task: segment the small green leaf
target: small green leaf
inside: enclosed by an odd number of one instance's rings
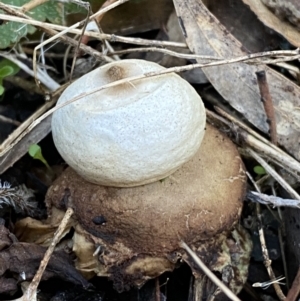
[[[40,146],[36,144],[31,144],[28,151],[29,155],[35,159],[39,160],[43,163],[44,163],[47,168],[50,169],[51,169],[48,163],[45,159],[42,154],[41,148]]]
[[[61,3],[57,1],[49,1],[38,6],[26,13],[27,15],[36,20],[40,21],[44,21],[48,20],[52,23],[59,24],[65,24],[67,16],[71,13],[84,12],[86,11],[83,8],[75,5],[70,5],[67,3]],[[3,49],[15,44],[18,43],[21,38],[25,37],[29,34],[33,34],[37,29],[33,26],[22,23],[9,21],[4,24],[0,26],[0,49]],[[29,2],[29,0],[1,0],[4,4],[8,4],[19,8],[23,5]],[[4,11],[0,10],[0,13],[5,13]]]
[[[11,66],[5,66],[1,68],[0,71],[0,77],[4,78],[5,77],[9,76],[13,74],[14,70]]]
[[[34,157],[32,158],[37,158],[41,156],[42,156],[41,151],[41,150],[40,146],[36,144],[31,144],[33,145],[30,145],[29,149],[28,153],[29,151],[30,156]]]
[[[15,64],[9,60],[7,59],[2,59],[0,62],[0,70],[1,74],[0,77],[4,77],[14,75],[20,71],[20,68]],[[2,71],[4,68],[4,74],[3,76]]]
[[[265,175],[266,173],[265,169],[261,166],[257,165],[259,166],[255,166],[253,170],[254,170],[254,172],[258,175]]]
[[[9,60],[7,59],[2,59],[0,62],[0,96],[2,96],[5,90],[5,89],[3,85],[3,78],[14,75],[19,72],[20,68],[15,64]]]

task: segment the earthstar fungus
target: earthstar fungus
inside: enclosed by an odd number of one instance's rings
[[[61,202],[67,187],[72,197],[72,207],[75,212],[75,216],[81,227],[76,230],[77,239],[82,236],[80,245],[75,243],[76,248],[82,253],[82,246],[92,244],[102,247],[98,258],[99,262],[94,261],[92,265],[88,267],[84,264],[88,259],[79,258],[84,272],[93,271],[99,275],[109,275],[115,282],[117,287],[121,290],[131,285],[141,285],[146,280],[157,276],[166,271],[174,269],[177,261],[181,258],[190,263],[188,257],[182,257],[178,245],[178,237],[199,250],[198,254],[210,266],[218,270],[218,257],[224,246],[229,249],[226,242],[234,225],[239,219],[246,186],[246,181],[243,164],[236,148],[231,141],[212,126],[207,125],[206,134],[199,150],[194,157],[166,179],[145,185],[127,188],[103,186],[89,183],[69,168],[57,179],[49,190],[47,196],[47,203],[50,211],[52,205],[65,211],[65,205]],[[248,262],[251,242],[244,233],[235,246],[244,257],[244,262]],[[243,274],[243,279],[246,280],[247,270]],[[223,261],[221,266],[227,266]],[[242,285],[240,280],[240,289]]]
[[[141,285],[148,279],[156,277],[164,272],[173,270],[180,259],[186,261],[197,275],[199,271],[179,247],[178,243],[181,238],[194,249],[210,268],[226,275],[227,283],[237,293],[246,279],[251,244],[247,235],[243,230],[233,229],[239,219],[246,187],[246,180],[243,163],[235,146],[225,135],[207,123],[204,136],[205,111],[200,98],[190,85],[176,75],[170,75],[177,82],[172,93],[164,91],[171,85],[163,75],[164,84],[160,84],[157,77],[125,84],[115,90],[100,91],[97,100],[83,99],[55,112],[52,125],[55,143],[64,158],[70,165],[48,190],[46,201],[50,214],[53,207],[66,211],[67,204],[62,202],[66,188],[70,192],[71,202],[67,205],[72,207],[77,224],[74,237],[74,250],[78,258],[76,265],[84,273],[94,273],[100,276],[110,276],[119,292],[133,285]],[[77,89],[64,92],[61,102],[74,97],[84,87],[91,89],[133,74],[122,67],[133,63],[132,69],[139,74],[163,69],[156,64],[134,60],[113,63],[92,71],[98,80],[92,80],[87,75],[74,83]],[[142,88],[143,81],[150,83],[151,90]],[[107,78],[99,83],[99,74],[104,72]],[[83,152],[88,146],[94,148],[83,156]],[[143,97],[135,98],[134,92],[139,92]],[[122,94],[129,94],[122,104]],[[178,101],[174,96],[183,91]],[[191,97],[183,98],[186,93],[191,93]],[[91,254],[98,248],[98,256]],[[159,90],[163,92],[162,97],[156,94]],[[152,92],[155,97],[146,99]],[[89,155],[88,164],[84,161]],[[82,131],[85,136],[81,141]],[[66,158],[71,152],[71,159]],[[112,173],[108,167],[113,166]],[[99,171],[100,177],[94,174]],[[166,97],[171,93],[171,99]],[[91,124],[96,124],[95,130]]]

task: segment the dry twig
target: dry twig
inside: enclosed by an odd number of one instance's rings
[[[275,111],[269,89],[266,76],[266,72],[263,70],[264,71],[256,72],[256,73],[258,84],[260,90],[261,98],[267,118],[267,121],[269,125],[269,127],[271,142],[275,145],[277,145],[277,139],[276,122]]]
[[[57,244],[61,238],[61,236],[64,231],[69,220],[73,214],[73,212],[74,212],[72,208],[68,208],[57,230],[54,235],[53,239],[44,256],[40,264],[39,268],[34,277],[32,281],[25,292],[21,298],[14,300],[17,301],[36,301],[37,299],[37,289],[40,282],[43,274],[54,250]]]
[[[234,301],[241,301],[222,281],[212,272],[211,272],[193,250],[189,248],[189,247],[185,242],[181,241],[178,245],[185,250],[191,257],[198,266],[208,277],[213,283],[222,290],[227,297]]]
[[[300,209],[300,200],[290,199],[284,199],[276,196],[263,194],[264,193],[260,193],[253,191],[249,191],[247,194],[247,199],[251,200],[253,202],[257,202],[261,204],[267,205],[271,205],[274,207],[280,207],[284,206],[289,207]]]

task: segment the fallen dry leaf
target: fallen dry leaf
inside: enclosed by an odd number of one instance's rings
[[[264,24],[279,33],[286,38],[289,42],[297,47],[300,47],[300,31],[296,27],[296,26],[281,18],[274,14],[267,6],[263,4],[261,0],[242,0],[245,4],[249,5],[250,8]],[[289,2],[287,1],[273,1],[274,6],[277,4],[279,9],[279,3]],[[299,6],[298,10],[298,14],[300,17],[300,5],[296,3],[296,2],[300,0],[294,0],[296,5],[297,4]],[[296,13],[296,7],[295,9],[295,15]],[[300,19],[298,21],[300,24]],[[294,1],[289,1],[292,2]]]
[[[299,0],[287,0],[283,1],[265,0],[261,0],[262,2],[278,16],[282,19],[286,19],[291,23],[295,25],[299,30],[300,28],[300,4]]]
[[[24,275],[27,281],[32,279],[43,258],[46,248],[34,244],[24,243],[13,243],[9,248],[1,251],[0,254],[0,275],[5,278],[4,274]],[[55,276],[75,284],[87,287],[88,283],[76,270],[73,266],[67,254],[62,251],[53,253],[46,270],[43,275],[43,281]]]
[[[300,121],[300,88],[292,82],[280,74],[265,65],[251,65],[243,63],[235,63],[219,66],[203,68],[204,73],[215,88],[234,108],[245,116],[248,121],[264,132],[268,132],[269,128],[267,122],[266,117],[262,103],[255,72],[265,70],[267,74],[269,88],[273,101],[276,114],[278,140],[281,146],[283,146],[293,155],[299,160],[300,158],[299,143]],[[209,11],[201,1],[187,0],[183,2],[179,0],[173,0],[175,5],[176,11],[183,28],[187,43],[192,52],[199,55],[205,55],[216,56],[222,58],[230,58],[248,54],[242,44],[233,36],[229,33],[226,29]]]
[[[0,224],[0,239],[7,242],[1,247],[3,248],[0,252],[0,293],[13,293],[17,288],[17,283],[24,281],[30,281],[34,276],[38,268],[46,250],[46,248],[32,243],[23,243],[17,242],[15,237],[4,226]],[[68,255],[62,251],[54,252],[43,275],[43,281],[55,276],[72,283],[86,287],[90,285],[74,267]]]
[[[209,10],[226,28],[234,36],[251,52],[259,52],[279,48],[280,43],[282,43],[282,37],[278,35],[263,24],[251,10],[248,5],[244,4],[241,0],[208,0],[206,6]]]
[[[58,227],[65,213],[58,210],[53,209],[50,216],[47,219],[42,221],[34,219],[30,217],[27,217],[16,222],[14,232],[19,241],[24,242],[37,244],[41,246],[48,247],[53,239],[54,234]],[[65,236],[76,223],[72,218],[68,223],[67,226],[62,234],[61,238]]]

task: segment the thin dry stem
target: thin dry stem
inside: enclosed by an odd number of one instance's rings
[[[84,35],[84,33],[86,30],[87,25],[89,21],[88,19],[91,13],[91,8],[89,4],[88,8],[88,12],[87,17],[83,26],[81,35],[79,36],[78,43],[75,49],[71,68],[69,81],[73,80],[72,79],[73,74],[77,58],[78,54],[79,56],[80,45],[82,42]],[[36,54],[38,46],[36,47],[35,48],[33,53],[34,59],[35,61],[36,57]]]
[[[12,124],[16,126],[22,125],[20,124],[22,123],[18,121],[7,117],[0,114],[0,121],[4,123],[7,123]]]
[[[281,62],[277,63],[275,63],[273,64],[282,68],[285,68],[296,80],[297,78],[300,74],[300,69],[297,67],[293,65],[287,63]]]
[[[283,187],[294,199],[299,200],[300,200],[300,197],[298,193],[281,177],[268,163],[255,152],[251,149],[250,148],[246,148],[247,152],[265,169],[268,174],[269,174]]]
[[[60,85],[55,81],[46,73],[39,69],[38,68],[37,76],[36,74],[38,80],[46,87],[51,91],[54,91],[60,87]],[[0,50],[0,57],[3,57],[11,61],[17,65],[17,66],[28,74],[33,77],[35,76],[33,70],[32,70],[24,63],[14,55],[9,53],[1,52]]]
[[[160,288],[159,281],[159,277],[156,277],[155,282],[155,301],[161,301],[160,294]]]
[[[292,56],[286,57],[288,56],[276,58],[272,59],[273,58],[262,60],[263,61],[254,60],[250,62],[253,64],[272,64],[276,65],[276,64],[284,62],[291,61],[299,59],[298,55],[294,55],[296,56]],[[297,49],[296,51],[298,51]]]
[[[197,255],[184,241],[180,241],[179,246],[185,250],[191,257],[198,266],[208,277],[213,283],[222,290],[227,297],[234,301],[241,301],[222,281],[213,273],[211,272]]]
[[[34,277],[32,281],[25,292],[21,298],[16,300],[23,301],[30,301],[37,300],[36,296],[37,292],[37,288],[41,280],[43,274],[54,250],[57,244],[61,238],[61,236],[65,229],[67,224],[74,212],[72,208],[68,208],[57,230],[54,235],[53,239],[44,256],[40,264],[39,268]]]
[[[281,221],[283,221],[282,210],[279,208],[277,208],[278,215],[280,223],[280,227],[278,229],[278,235],[280,246],[281,253],[283,266],[285,278],[286,278],[286,286],[289,290],[290,285],[289,281],[289,277],[287,264],[285,246],[284,237],[286,237],[286,229],[285,224]],[[276,191],[273,183],[271,187],[271,188],[273,196],[277,197],[276,196]]]
[[[261,209],[260,204],[256,204],[256,212],[259,223],[258,227],[259,237],[261,245],[261,248],[264,260],[264,264],[267,270],[269,276],[272,281],[276,281],[276,277],[271,266],[272,261],[269,258],[268,250],[266,244],[266,242],[262,226]],[[272,283],[272,284],[279,299],[284,301],[286,297],[283,293],[279,284],[275,282]]]
[[[24,77],[13,75],[15,76],[5,78],[4,81],[5,81],[9,82],[18,87],[20,87],[25,90],[29,92],[31,95],[34,94],[39,94],[44,96],[44,93],[36,86],[35,82],[34,82],[30,80],[24,79]]]
[[[5,149],[9,148],[10,146],[30,125],[50,108],[56,103],[57,99],[54,98],[51,102],[47,102],[32,115],[21,124],[1,145],[0,148],[0,153],[6,154]]]
[[[101,9],[103,9],[109,6],[114,4],[114,2],[115,4],[117,0],[107,0],[102,4]],[[94,18],[95,22],[97,22],[99,24],[101,21],[104,15],[105,14],[102,14],[98,15],[98,16]]]
[[[242,141],[242,142],[259,152],[273,161],[277,165],[285,168],[289,172],[294,172],[295,177],[299,178],[300,168],[300,163],[288,154],[278,147],[271,143],[266,139],[238,120],[229,114],[217,107],[215,107],[216,111],[227,119],[229,119],[232,124],[231,124],[223,119],[222,122],[226,124],[232,128],[233,123],[238,135]],[[218,116],[207,110],[208,115],[214,118],[218,118]]]
[[[12,8],[8,5],[6,5],[0,2],[0,9],[4,10],[8,13],[13,15],[0,14],[0,19],[3,20],[12,21],[31,25],[36,26],[42,29],[50,35],[54,35],[58,32],[54,32],[53,30],[64,31],[75,34],[81,34],[81,30],[77,28],[83,25],[83,21],[76,23],[69,27],[54,24],[50,23],[37,21],[31,18]],[[166,47],[172,47],[187,48],[187,45],[185,43],[181,43],[168,41],[164,41],[150,40],[138,38],[133,38],[125,37],[111,34],[97,33],[92,31],[88,31],[84,33],[87,36],[93,37],[100,40],[107,40],[111,42],[118,42],[130,44],[151,46]],[[81,45],[83,51],[90,54],[97,53],[94,49],[85,45]],[[108,12],[108,7],[91,16],[89,19],[96,17],[98,14]],[[68,40],[65,36],[64,42],[69,42],[73,39]],[[117,5],[117,3],[114,4]]]
[[[39,26],[42,30],[51,36],[52,36],[58,35],[61,41],[74,46],[77,46],[78,42],[75,40],[67,36],[64,36],[65,32],[66,33],[70,31],[68,29],[62,32],[64,33],[60,35],[59,36],[58,32],[52,29],[47,25],[48,26],[42,25],[44,26]],[[6,5],[1,2],[0,3],[0,9],[2,9],[6,11],[6,12],[10,14],[15,15],[24,19],[34,21],[34,19],[33,19],[19,11],[10,7],[10,6]],[[99,52],[92,48],[83,44],[81,44],[80,49],[83,51],[100,59],[104,56]],[[25,21],[26,20],[20,22],[26,23],[25,22]],[[71,28],[75,26],[77,23],[75,25],[71,26]],[[8,15],[3,15],[6,16]]]
[[[274,107],[267,80],[266,72],[264,70],[262,71],[256,72],[257,79],[260,92],[261,96],[261,100],[263,103],[264,108],[267,118],[267,123],[269,124],[269,128],[271,141],[274,145],[277,145],[277,139],[276,120],[275,111]]]
[[[300,209],[300,200],[290,199],[284,199],[273,195],[269,195],[252,191],[247,192],[247,198],[252,201],[255,202],[266,205],[272,205],[272,207],[280,207],[285,206]]]
[[[116,55],[114,54],[121,55],[136,52],[158,52],[172,56],[187,59],[200,59],[212,61],[219,60],[221,60],[221,58],[216,58],[218,57],[199,55],[182,53],[163,48],[151,47],[142,47],[138,48],[130,48],[122,50],[111,52],[110,52],[106,55]]]
[[[22,6],[22,10],[24,13],[36,7],[49,1],[50,0],[31,0],[31,1],[27,3]]]
[[[256,207],[256,212],[258,223],[258,229],[259,237],[261,245],[261,248],[264,260],[264,264],[266,268],[271,281],[275,281],[276,277],[274,273],[271,265],[272,261],[270,260],[268,250],[266,244],[265,235],[264,235],[262,218],[261,211],[261,206],[257,202]],[[272,284],[276,292],[276,293],[280,300],[284,300],[285,299],[285,295],[283,293],[279,284],[275,282],[272,283]],[[253,179],[251,175],[247,172],[247,175],[257,191],[257,192],[261,193],[260,189]]]

